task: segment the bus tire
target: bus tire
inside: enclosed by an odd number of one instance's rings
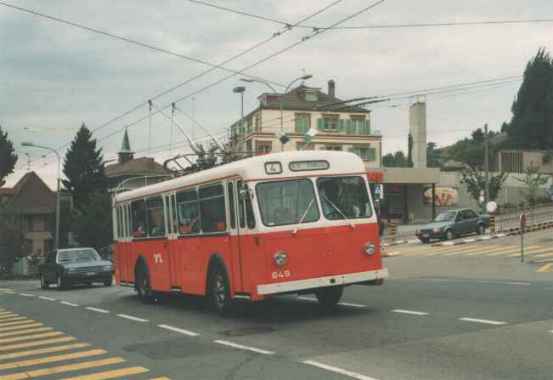
[[[142,261],[140,261],[137,266],[135,273],[135,288],[137,292],[139,299],[144,303],[151,303],[155,300],[154,293],[151,288],[150,276],[146,264]]]
[[[45,290],[50,288],[50,285],[46,279],[44,274],[42,274],[40,275],[41,285],[41,289]]]
[[[230,287],[226,271],[221,263],[214,263],[209,272],[208,293],[207,291],[210,308],[222,316],[226,316],[231,311],[233,304],[230,292]]]
[[[316,296],[320,305],[325,309],[331,309],[335,307],[341,299],[343,292],[343,286],[334,286],[330,287],[321,288],[316,291]]]

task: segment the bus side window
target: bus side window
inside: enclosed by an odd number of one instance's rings
[[[141,199],[131,202],[132,224],[132,237],[136,238],[146,237],[146,214],[145,201]]]
[[[237,188],[239,193],[239,210],[240,228],[246,228],[246,225],[250,229],[255,228],[255,220],[251,200],[249,196],[244,197],[240,196],[240,191],[243,185],[241,180],[237,184]]]
[[[178,219],[178,233],[183,235],[200,233],[200,220],[198,196],[196,189],[188,190],[177,193],[176,200],[177,207],[176,208]]]
[[[222,184],[218,184],[205,187],[199,189],[200,206],[201,222],[202,232],[205,233],[222,232],[226,231],[226,215],[225,210],[224,189]]]
[[[240,228],[245,228],[246,226],[245,214],[244,209],[244,204],[243,200],[240,196],[240,190],[242,187],[242,181],[238,181],[237,184],[237,188],[239,203],[238,201],[239,209],[239,222]]]
[[[247,224],[248,228],[251,229],[255,228],[255,220],[252,205],[251,198],[248,196],[245,201],[246,214]]]
[[[228,184],[228,199],[229,205],[230,221],[230,225],[232,229],[236,229],[236,218],[235,211],[234,190],[234,185],[231,181]]]
[[[160,236],[165,235],[165,231],[163,209],[163,203],[161,197],[149,198],[146,203],[147,211],[147,224],[148,228],[147,232],[148,236],[156,237]]]

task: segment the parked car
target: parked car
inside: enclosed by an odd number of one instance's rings
[[[490,219],[488,215],[480,215],[470,209],[460,209],[456,210],[451,210],[441,213],[430,223],[422,227],[416,231],[416,235],[422,243],[427,243],[433,239],[440,239],[451,240],[459,236],[473,233],[484,234],[489,224]]]
[[[41,289],[47,289],[52,284],[57,284],[58,289],[63,289],[77,283],[90,284],[94,282],[100,282],[107,286],[112,286],[113,270],[112,263],[101,258],[94,248],[81,247],[83,248],[58,249],[49,253],[44,264],[39,266],[39,273],[41,281]]]

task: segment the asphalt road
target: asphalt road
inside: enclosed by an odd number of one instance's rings
[[[0,354],[0,379],[55,378],[105,379],[109,378],[140,379],[375,379],[384,380],[415,379],[553,379],[553,271],[541,270],[553,256],[553,238],[550,230],[527,235],[528,247],[536,247],[523,264],[511,251],[518,241],[515,237],[449,247],[433,247],[414,244],[393,248],[395,255],[384,260],[392,275],[383,287],[352,286],[346,290],[342,303],[334,313],[323,313],[311,297],[283,297],[255,305],[241,304],[232,317],[222,318],[206,310],[200,298],[172,296],[155,304],[145,305],[138,301],[132,290],[125,288],[86,287],[63,291],[40,289],[37,281],[7,281],[0,283]]]

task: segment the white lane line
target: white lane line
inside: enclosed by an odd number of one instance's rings
[[[272,355],[276,352],[260,349],[255,347],[247,346],[223,340],[215,340],[214,343],[234,348],[250,351],[261,354],[268,355]]]
[[[482,241],[487,240],[491,240],[492,238],[493,237],[489,235],[486,235],[482,236],[478,239]]]
[[[38,298],[43,300],[52,301],[56,301],[56,299],[50,297],[44,296],[39,296]]]
[[[66,301],[61,301],[60,303],[68,306],[77,307],[80,305],[73,303]]]
[[[480,323],[484,324],[497,325],[504,325],[508,322],[490,320],[480,319],[464,317],[465,318],[459,318],[459,320],[469,322]]]
[[[306,360],[301,363],[313,366],[333,372],[359,380],[376,380],[375,378],[364,375],[337,367],[328,365],[323,363],[311,360]]]
[[[129,315],[123,314],[117,314],[117,316],[122,318],[138,322],[148,322],[148,320],[146,319],[141,318]]]
[[[109,312],[108,310],[92,307],[85,307],[85,309],[96,312],[101,313],[108,314]]]
[[[344,302],[339,302],[338,305],[342,306],[358,308],[365,308],[368,306],[366,305],[354,303]],[[315,297],[301,296],[300,296],[296,298],[298,299],[311,302],[318,302],[318,301]]]
[[[476,241],[476,239],[472,238],[468,238],[470,239],[464,239],[464,242],[467,243],[471,243]]]
[[[514,281],[512,282],[507,282],[505,283],[511,285],[526,286],[531,286],[531,283],[525,282],[518,282]]]
[[[457,242],[457,244],[454,242],[445,242],[440,245],[442,246],[453,246],[458,244]]]
[[[34,297],[37,295],[26,293],[19,293],[19,295],[26,297]]]
[[[187,330],[175,327],[169,325],[161,324],[162,325],[158,325],[158,327],[175,332],[185,335],[190,336],[197,336],[201,334]]]
[[[392,312],[397,313],[413,315],[422,316],[429,315],[429,313],[425,312],[408,310],[402,309],[393,309]]]

